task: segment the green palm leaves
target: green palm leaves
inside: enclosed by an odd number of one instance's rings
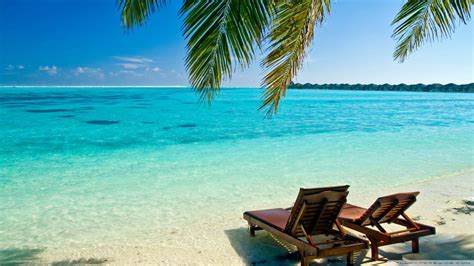
[[[407,58],[408,54],[412,52],[422,45],[426,41],[431,41],[448,37],[454,32],[457,19],[463,23],[466,24],[470,17],[471,6],[474,2],[474,0],[408,0],[397,15],[392,24],[397,25],[392,36],[397,40],[397,46],[394,53],[394,58],[402,62]]]
[[[257,0],[247,1],[237,0],[197,1],[185,1],[181,12],[184,17],[184,35],[188,41],[187,48],[186,66],[192,87],[200,93],[201,97],[210,101],[219,89],[223,80],[230,79],[234,71],[234,63],[244,68],[254,59],[256,45],[259,43],[268,24],[270,16],[270,0]]]
[[[149,16],[155,11],[159,9],[163,6],[167,4],[168,0],[117,0],[117,3],[122,12],[121,15],[121,20],[123,25],[128,28],[138,25],[144,24]]]
[[[255,57],[255,54],[264,48],[265,56],[261,64],[266,72],[262,84],[264,88],[262,109],[267,109],[267,116],[276,113],[281,99],[285,94],[288,86],[301,68],[308,49],[313,41],[315,29],[322,24],[330,10],[330,0],[183,0],[183,5],[180,13],[183,18],[183,29],[187,42],[186,68],[189,75],[190,83],[203,99],[211,101],[220,88],[223,81],[231,79],[237,67],[244,70]],[[396,26],[393,36],[397,42],[394,58],[402,61],[427,40],[449,37],[455,29],[455,23],[458,19],[465,24],[470,18],[470,10],[474,0],[408,0],[392,23]],[[167,4],[170,0],[117,0],[122,13],[122,24],[127,28],[143,24],[152,13]]]
[[[329,0],[307,0],[303,1],[279,1],[276,5],[276,11],[270,29],[268,37],[269,41],[269,52],[262,64],[268,71],[265,77],[262,85],[267,89],[263,95],[264,99],[262,106],[259,108],[267,108],[267,115],[271,115],[278,111],[279,102],[282,96],[285,96],[286,90],[302,65],[308,48],[313,40],[315,27],[323,22],[326,12],[329,12],[330,4]]]

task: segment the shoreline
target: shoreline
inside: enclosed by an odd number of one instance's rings
[[[232,265],[253,264],[270,265],[274,263],[286,265],[296,265],[300,262],[292,252],[292,247],[276,240],[269,233],[260,233],[254,238],[249,237],[245,221],[240,217],[222,217],[209,223],[205,221],[193,224],[186,228],[176,228],[158,239],[145,240],[141,245],[122,243],[110,245],[101,245],[72,249],[22,249],[1,251],[7,255],[11,255],[13,262],[34,263],[132,264],[156,264],[173,265],[178,263],[187,265],[228,264]],[[473,223],[474,201],[473,193],[474,170],[440,177],[433,177],[429,179],[387,188],[382,191],[372,191],[361,194],[351,190],[348,202],[366,207],[379,196],[406,191],[421,191],[417,201],[407,212],[410,216],[420,222],[436,227],[436,235],[420,239],[420,254],[411,254],[409,244],[398,244],[381,248],[381,258],[393,260],[427,260],[450,259],[465,260],[474,259],[474,233],[469,231]],[[366,265],[371,265],[369,251],[364,251],[357,259],[358,263],[362,262]],[[330,258],[330,265],[344,264],[344,259]],[[324,259],[317,261],[324,264],[329,261]],[[10,254],[17,253],[16,257]]]

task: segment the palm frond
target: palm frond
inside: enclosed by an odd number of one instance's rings
[[[269,23],[271,4],[270,0],[228,0],[210,1],[186,0],[180,13],[184,16],[183,28],[184,35],[187,40],[187,46],[186,67],[192,87],[200,94],[201,98],[210,101],[219,90],[223,80],[230,79],[234,70],[234,60],[244,69],[254,57],[256,47]]]
[[[266,57],[262,62],[262,66],[266,68],[268,72],[265,76],[261,86],[267,89],[263,95],[264,100],[260,109],[267,108],[267,116],[270,116],[278,111],[279,102],[281,98],[285,96],[287,87],[300,69],[302,65],[308,48],[313,41],[315,27],[323,22],[327,14],[330,10],[330,0],[290,0],[286,1],[278,1],[276,8],[276,13],[273,19],[268,37],[269,45],[269,51]]]
[[[396,60],[403,62],[407,57],[411,53],[427,41],[432,41],[450,37],[456,27],[456,22],[460,21],[465,24],[469,21],[471,12],[471,7],[474,3],[474,0],[408,0],[403,6],[393,21],[391,25],[397,25],[392,36],[397,41],[397,45],[393,55]]]
[[[167,4],[170,0],[117,0],[118,7],[121,11],[121,19],[122,25],[126,28],[131,28],[135,26],[139,26],[145,23],[149,16],[154,12]]]

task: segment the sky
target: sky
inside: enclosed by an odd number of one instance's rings
[[[126,32],[121,26],[116,0],[0,0],[0,85],[17,85],[118,86],[185,86],[189,85],[184,64],[187,43],[181,32],[181,20],[177,14],[182,1],[175,0],[150,18],[146,25]],[[316,29],[315,39],[302,68],[294,82],[307,83],[352,83],[374,84],[456,83],[461,84],[474,82],[473,22],[459,25],[451,39],[424,45],[403,63],[395,62],[392,57],[395,43],[391,36],[393,28],[390,23],[403,4],[403,0],[333,0],[331,14],[322,26]],[[265,72],[258,64],[263,57],[260,53],[255,62],[243,71],[238,70],[223,86],[232,87],[258,87]]]

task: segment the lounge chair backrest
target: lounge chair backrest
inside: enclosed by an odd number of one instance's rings
[[[301,207],[304,200],[303,198],[306,196],[313,195],[326,191],[343,192],[347,191],[349,187],[349,185],[345,185],[343,186],[319,187],[320,188],[300,188],[300,190],[296,200],[291,210],[291,212],[290,217],[295,217],[299,212]],[[291,219],[287,222],[289,226],[293,226],[293,221]]]
[[[290,217],[284,231],[296,237],[300,237],[308,235],[315,235],[329,233],[333,228],[333,226],[341,210],[345,203],[348,192],[341,190],[347,189],[348,186],[331,188],[335,190],[327,190],[317,189],[313,190],[314,194],[308,193],[308,189],[301,189],[296,202],[291,212]]]
[[[300,188],[300,190],[296,200],[291,210],[291,214],[290,217],[297,215],[299,212],[303,202],[305,196],[314,195],[322,192],[325,191],[344,192],[348,190],[349,186],[350,185],[346,185],[342,186],[323,187],[315,188]]]
[[[416,201],[416,197],[420,192],[410,192],[408,193],[400,193],[378,198],[366,212],[362,215],[358,221],[359,224],[364,225],[368,225],[376,223],[390,223],[399,217],[403,213]]]

